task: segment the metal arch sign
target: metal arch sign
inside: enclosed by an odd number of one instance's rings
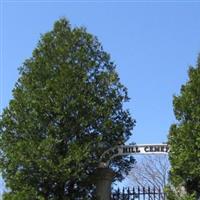
[[[126,147],[126,145],[118,147],[118,154],[121,155],[139,154],[167,154],[169,152],[169,148],[167,144],[148,144],[144,145],[127,145]]]
[[[122,145],[111,148],[104,152],[100,158],[100,165],[103,167],[105,167],[109,165],[110,160],[114,158],[115,157],[119,156],[132,155],[132,154],[137,155],[145,155],[164,154],[168,154],[169,150],[169,146],[166,144],[141,144],[137,145]]]

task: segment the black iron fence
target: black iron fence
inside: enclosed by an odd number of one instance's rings
[[[131,188],[123,188],[122,190],[118,189],[112,192],[111,199],[114,200],[166,200],[165,194],[161,188],[151,187],[136,187],[138,188],[133,187]]]

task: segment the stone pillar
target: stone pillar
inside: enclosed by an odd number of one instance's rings
[[[97,200],[110,200],[111,194],[111,186],[113,179],[115,175],[115,173],[109,168],[104,168],[98,167],[95,174],[96,192],[96,196]]]

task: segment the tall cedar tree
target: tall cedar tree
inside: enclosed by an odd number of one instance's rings
[[[173,106],[174,104],[174,112],[178,123],[171,126],[169,138],[170,150],[170,159],[172,167],[171,172],[171,177],[172,183],[176,186],[184,185],[188,193],[194,193],[200,194],[200,56],[196,67],[190,67],[189,72],[189,79],[187,83],[182,86],[180,95],[174,97]]]
[[[110,61],[110,56],[103,49],[97,38],[86,32],[86,28],[72,28],[66,19],[60,19],[54,25],[53,30],[41,36],[41,38],[36,48],[33,52],[32,57],[26,60],[20,70],[20,76],[13,90],[13,99],[9,102],[9,106],[4,109],[0,123],[0,131],[1,135],[0,140],[0,166],[8,191],[4,196],[5,200],[15,199],[16,200],[41,200],[90,199],[94,198],[94,185],[92,184],[91,175],[97,166],[101,154],[107,149],[120,143],[124,143],[128,140],[135,122],[130,116],[129,111],[123,108],[123,103],[129,100],[127,93],[127,89],[120,83],[119,78],[115,70],[115,64]],[[133,162],[127,158],[117,158],[111,164],[118,174],[117,179],[121,180],[124,174],[128,172]]]

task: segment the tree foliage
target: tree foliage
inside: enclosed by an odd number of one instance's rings
[[[196,200],[197,198],[195,193],[189,194],[187,194],[184,187],[183,186],[175,187],[177,188],[173,187],[175,186],[169,185],[165,187],[165,192],[167,200]]]
[[[88,199],[92,198],[94,187],[91,177],[97,165],[100,155],[107,149],[119,143],[125,143],[130,135],[135,122],[130,116],[129,111],[123,108],[123,103],[129,100],[127,94],[127,90],[120,82],[115,65],[110,59],[109,54],[104,51],[97,38],[86,32],[86,28],[72,28],[66,19],[61,19],[54,24],[54,29],[41,36],[37,46],[33,52],[32,57],[26,60],[20,68],[20,76],[13,90],[13,98],[9,103],[8,107],[4,109],[0,122],[0,166],[8,191],[4,196],[5,200],[13,199],[16,200],[47,200],[78,199],[79,197],[83,199]],[[123,174],[128,172],[133,161],[123,158],[117,158],[111,163],[117,173],[119,181],[123,178]]]
[[[189,72],[189,79],[186,84],[182,86],[181,90],[180,95],[174,97],[173,106],[174,104],[174,112],[177,120],[178,120],[177,124],[174,124],[171,126],[169,138],[170,150],[170,159],[172,168],[171,171],[171,178],[172,184],[177,187],[182,184],[190,195],[194,192],[200,195],[200,56],[196,67],[190,67]]]

